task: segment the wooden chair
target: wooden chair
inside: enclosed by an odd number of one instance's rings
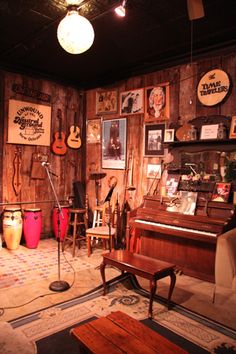
[[[88,257],[91,255],[92,251],[92,246],[96,245],[95,239],[102,240],[103,242],[103,247],[106,248],[106,244],[108,241],[109,249],[114,249],[114,241],[116,237],[117,230],[114,224],[114,213],[108,203],[105,203],[103,206],[102,211],[100,206],[98,211],[96,208],[96,212],[102,213],[102,225],[89,228],[86,231],[87,246],[88,252]],[[97,217],[98,214],[94,212],[94,218],[98,218]],[[94,221],[93,226],[95,223]],[[109,225],[110,222],[110,227]]]

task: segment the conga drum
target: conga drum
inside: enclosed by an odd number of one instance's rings
[[[26,244],[27,247],[31,249],[32,248],[37,248],[39,242],[42,229],[42,212],[40,208],[32,208],[28,209],[24,209],[23,222],[23,233],[25,238]]]
[[[60,241],[63,241],[65,237],[66,232],[69,220],[69,207],[68,205],[66,206],[61,206],[61,212],[59,212],[59,208],[56,206],[54,207],[53,212],[53,231],[56,238],[58,239],[59,237],[58,230],[59,232],[58,225],[58,221],[60,224]]]
[[[6,243],[7,248],[11,250],[16,250],[19,246],[22,234],[22,216],[21,209],[19,208],[5,208],[3,216],[3,237]]]

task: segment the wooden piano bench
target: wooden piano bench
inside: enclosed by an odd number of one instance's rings
[[[170,263],[127,251],[128,250],[117,250],[104,254],[103,255],[103,260],[100,266],[100,270],[103,282],[104,295],[106,294],[106,290],[105,269],[106,265],[110,265],[115,267],[119,269],[123,272],[127,272],[150,280],[150,297],[148,315],[149,318],[152,318],[152,312],[153,298],[156,292],[157,284],[157,280],[170,276],[170,285],[167,304],[169,310],[171,297],[173,292],[176,280],[175,269],[175,265]]]
[[[153,354],[157,353],[162,354],[189,354],[184,350],[164,337],[128,315],[120,311],[109,313],[106,317],[101,317],[79,326],[72,329],[70,333],[73,338],[77,341],[79,348],[79,353],[94,353],[99,354],[110,353],[114,354],[135,353],[140,353]]]

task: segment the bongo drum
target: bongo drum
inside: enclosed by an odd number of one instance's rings
[[[53,229],[54,235],[57,239],[59,237],[58,232],[58,213],[59,211],[60,230],[60,241],[62,241],[64,240],[68,224],[69,218],[69,207],[68,205],[66,206],[61,206],[61,214],[57,206],[54,207],[53,212]]]
[[[5,208],[3,216],[3,237],[6,243],[7,248],[11,250],[16,250],[19,246],[22,234],[22,216],[21,209],[19,208]]]
[[[37,248],[39,242],[42,229],[42,212],[40,208],[31,208],[29,209],[24,209],[23,222],[23,231],[26,243],[26,246],[31,249],[32,248]]]

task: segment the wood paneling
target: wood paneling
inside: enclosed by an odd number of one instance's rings
[[[53,154],[50,146],[23,145],[7,144],[8,103],[9,99],[13,99],[42,104],[46,103],[11,91],[13,83],[20,84],[32,89],[49,94],[51,97],[51,142],[54,142],[54,134],[58,129],[57,109],[61,109],[63,118],[62,123],[62,129],[65,133],[67,138],[70,126],[74,124],[74,111],[79,109],[79,97],[81,93],[76,89],[62,86],[52,82],[40,80],[13,73],[6,72],[1,73],[4,90],[1,108],[4,113],[0,122],[0,127],[3,134],[1,139],[3,139],[1,151],[2,151],[0,167],[2,163],[1,186],[2,190],[1,195],[1,210],[10,203],[21,206],[22,209],[38,207],[42,209],[43,223],[42,237],[46,237],[52,233],[52,212],[55,202],[47,202],[55,199],[52,189],[46,174],[43,180],[31,178],[32,154],[37,153],[48,154],[50,164],[50,168],[53,172],[52,179],[57,195],[58,199],[63,203],[67,202],[68,197],[72,195],[73,181],[81,181],[85,180],[85,175],[80,167],[83,166],[86,146],[83,140],[81,148],[75,150],[68,148],[66,155],[62,156]],[[22,160],[21,169],[22,187],[18,196],[15,194],[12,183],[14,170],[13,161],[17,145],[21,150],[21,156]],[[81,134],[85,134],[85,123],[82,116],[78,124],[81,128]],[[23,202],[27,202],[27,204],[20,204]]]

